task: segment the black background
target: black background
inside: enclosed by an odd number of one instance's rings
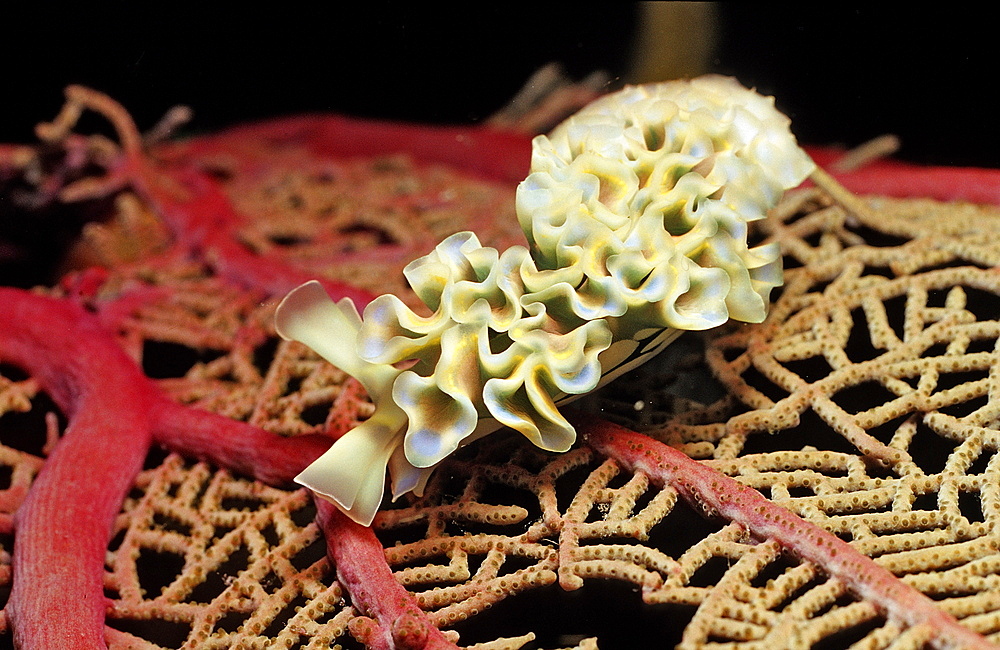
[[[271,3],[264,10],[243,6],[112,2],[72,8],[54,4],[1,10],[5,79],[0,97],[0,141],[32,141],[32,125],[56,114],[64,85],[81,82],[113,95],[132,112],[141,128],[149,128],[168,107],[184,102],[196,110],[192,129],[210,130],[249,119],[311,111],[335,111],[354,115],[424,122],[472,123],[487,117],[513,95],[531,72],[548,61],[560,61],[575,78],[602,68],[624,82],[640,12],[633,4],[497,4],[433,5],[381,2],[316,9],[313,4]],[[718,7],[718,46],[710,66],[778,98],[778,106],[793,118],[795,132],[804,143],[853,145],[886,132],[902,136],[904,159],[941,164],[1000,167],[1000,129],[997,125],[997,11],[934,4],[931,11],[893,2],[858,5],[721,3]]]

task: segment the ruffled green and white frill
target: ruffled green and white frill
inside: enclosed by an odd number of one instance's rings
[[[514,428],[544,450],[565,451],[575,442],[575,432],[557,407],[652,356],[682,331],[708,329],[732,319],[759,323],[766,315],[771,290],[781,283],[780,252],[774,244],[748,248],[748,222],[764,218],[786,190],[799,184],[813,170],[813,163],[797,145],[784,115],[767,99],[726,77],[711,77],[632,87],[598,100],[534,142],[530,174],[517,189],[517,215],[529,243],[503,251],[483,246],[472,232],[454,234],[403,270],[412,288],[433,313],[419,316],[393,295],[383,295],[368,304],[361,319],[349,300],[334,304],[316,282],[294,290],[277,309],[276,324],[280,335],[306,343],[327,360],[361,381],[376,404],[374,416],[341,438],[297,480],[333,501],[357,521],[369,525],[381,501],[386,469],[390,472],[394,497],[409,491],[420,492],[434,466],[461,445],[503,426]]]

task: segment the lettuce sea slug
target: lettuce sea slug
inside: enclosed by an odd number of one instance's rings
[[[316,282],[293,289],[276,310],[276,329],[282,337],[305,343],[324,358],[361,382],[375,403],[373,416],[343,436],[296,480],[335,503],[354,520],[369,525],[382,501],[387,470],[394,498],[410,491],[420,494],[434,466],[460,446],[506,425],[544,449],[561,453],[572,446],[577,434],[558,407],[652,357],[683,331],[713,328],[731,319],[756,323],[765,319],[771,290],[781,284],[780,252],[775,244],[748,248],[748,222],[764,218],[786,190],[798,185],[815,167],[789,131],[789,120],[766,98],[725,77],[709,77],[630,87],[595,101],[532,144],[531,174],[517,188],[516,210],[528,244],[501,251],[481,245],[474,232],[456,233],[404,269],[406,279],[433,314],[419,316],[393,295],[380,295],[359,314],[349,298],[335,303]]]

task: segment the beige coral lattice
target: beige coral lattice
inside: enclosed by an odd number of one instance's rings
[[[631,423],[767,495],[771,500],[850,542],[976,631],[1000,642],[1000,275],[1000,211],[984,207],[874,198],[846,209],[818,189],[790,195],[759,234],[782,242],[788,271],[781,295],[763,326],[739,326],[685,340],[658,365],[641,369],[581,405]],[[396,577],[459,643],[476,649],[662,647],[766,649],[811,647],[920,648],[933,632],[921,626],[903,628],[818,569],[734,524],[713,520],[665,489],[586,448],[551,456],[512,435],[474,444],[438,469],[423,497],[391,504],[374,522]],[[115,540],[107,555],[110,638],[121,647],[359,647],[351,628],[366,625],[334,578],[305,492],[274,489],[172,455],[152,457],[119,516]],[[177,399],[288,435],[343,431],[371,412],[359,387],[297,344],[278,343],[269,327],[272,306],[213,277],[204,266],[168,257],[118,267],[89,302],[135,357]],[[0,491],[7,520],[43,462],[44,448],[60,426],[32,381],[4,370],[0,385],[0,466],[8,478]],[[28,428],[29,452],[13,444],[14,420],[25,410],[32,418],[15,426]],[[10,580],[6,530],[0,580]],[[318,204],[304,203],[305,221]]]
[[[320,532],[312,519],[311,501],[305,491],[283,491],[215,471],[201,463],[190,467],[178,456],[169,456],[158,466],[141,474],[119,521],[121,541],[109,556],[106,589],[116,595],[109,613],[109,625],[130,630],[122,621],[154,619],[171,622],[175,636],[182,628],[185,648],[269,647],[299,643],[306,648],[324,648],[347,634],[347,625],[353,614],[332,574]]]
[[[768,494],[771,499],[845,539],[940,602],[941,606],[983,634],[996,635],[1000,628],[994,564],[998,547],[997,463],[1000,336],[1000,251],[995,244],[1000,228],[1000,212],[993,208],[877,198],[868,202],[869,210],[850,213],[814,190],[789,198],[767,228],[782,243],[790,265],[782,295],[763,327],[733,329],[709,340],[706,359],[728,396],[713,407],[676,414],[643,413],[650,432],[701,457],[711,465]]]
[[[402,275],[403,265],[432,248],[441,240],[474,224],[483,244],[503,249],[524,239],[514,212],[514,193],[508,185],[469,178],[445,166],[419,165],[406,156],[334,161],[327,159],[304,165],[305,155],[297,155],[284,166],[280,160],[269,160],[269,171],[262,179],[254,175],[236,175],[226,181],[227,192],[246,221],[238,236],[257,253],[271,255],[323,277],[340,280],[372,291],[376,295],[390,291],[418,307]]]

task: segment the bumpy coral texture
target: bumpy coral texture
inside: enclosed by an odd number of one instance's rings
[[[1000,213],[995,209],[927,201],[859,200],[833,185],[787,196],[760,227],[785,252],[786,282],[765,323],[685,337],[657,359],[581,403],[639,427],[701,461],[686,460],[650,438],[616,432],[595,416],[579,426],[585,443],[566,454],[544,453],[521,436],[496,435],[447,459],[423,492],[379,513],[371,529],[354,525],[325,502],[249,478],[263,469],[275,480],[274,453],[346,431],[373,412],[358,383],[298,343],[278,342],[271,327],[274,305],[257,286],[273,286],[265,251],[236,275],[220,239],[192,241],[187,232],[225,228],[212,184],[179,210],[154,189],[174,186],[205,161],[205,139],[182,143],[200,153],[183,165],[126,169],[130,189],[116,189],[120,217],[87,230],[84,239],[147,222],[176,240],[166,249],[103,247],[113,268],[66,276],[52,299],[7,290],[5,299],[50,305],[38,319],[0,319],[0,351],[10,351],[12,330],[35,340],[32,367],[0,366],[0,601],[21,580],[22,596],[48,592],[31,617],[11,618],[13,595],[0,615],[0,646],[43,629],[65,632],[75,649],[86,624],[113,648],[371,647],[505,648],[609,648],[994,647],[1000,636],[998,593],[1000,330]],[[173,403],[159,440],[182,455],[151,453],[105,533],[108,546],[80,554],[85,528],[93,529],[93,502],[38,477],[71,466],[82,467],[91,485],[105,486],[113,476],[100,449],[65,453],[81,417],[52,403],[73,386],[72,373],[52,373],[50,367],[98,368],[97,387],[133,362],[109,368],[113,355],[59,354],[75,341],[88,350],[111,335]],[[844,177],[867,191],[907,187],[926,196],[996,202],[997,172],[936,169],[888,173]],[[318,181],[294,187],[312,235],[276,242],[290,257],[323,244],[324,197],[358,184],[332,160],[322,184],[312,174],[320,154],[299,153],[283,176]],[[282,122],[222,134],[212,156],[255,147],[276,177],[275,161],[296,139]],[[330,251],[327,268],[343,263],[350,278],[381,267],[386,285],[396,269],[368,264],[389,248],[427,249],[391,238],[347,261]],[[229,196],[249,197],[248,156],[231,154],[230,173],[216,174]],[[275,220],[237,213],[241,241],[263,241],[276,232]],[[380,211],[387,193],[353,193],[354,226]],[[338,118],[309,118],[310,145],[346,129]],[[25,580],[25,550],[47,548],[52,539],[68,548],[33,563],[39,579]],[[86,622],[51,604],[89,601],[107,608]],[[25,496],[47,489],[52,497],[28,531]],[[113,423],[132,406],[107,390],[101,416]],[[418,188],[431,170],[422,165],[400,172],[395,188]],[[96,582],[79,589],[80,557],[96,558]],[[480,213],[463,203],[453,211],[484,234]],[[372,181],[385,181],[385,160],[361,162]],[[418,217],[416,210],[391,216],[390,236]],[[82,141],[69,134],[41,149],[49,161],[54,143],[73,151]],[[513,206],[513,188],[494,186],[484,191]],[[58,189],[71,157],[39,189]],[[0,176],[18,161],[0,144]],[[423,198],[406,189],[393,200],[416,207]],[[292,477],[302,454],[287,454],[283,476]],[[486,187],[449,171],[446,184]],[[121,160],[117,155],[100,159],[113,171]],[[59,313],[77,314],[69,325],[52,318]],[[712,387],[704,361],[723,385]],[[688,467],[665,479],[664,468]],[[113,174],[102,186],[123,187]]]
[[[769,293],[782,282],[778,247],[747,247],[747,223],[763,218],[785,191],[801,182],[814,166],[798,146],[773,102],[725,77],[709,77],[630,88],[595,102],[546,135],[534,138],[531,173],[518,187],[516,208],[529,244],[503,251],[483,246],[471,231],[454,234],[403,270],[415,293],[434,313],[419,316],[395,295],[381,295],[366,307],[363,320],[346,301],[335,307],[316,284],[298,289],[279,307],[277,325],[283,336],[302,341],[366,385],[376,404],[376,414],[299,477],[302,483],[335,501],[356,520],[369,524],[379,503],[387,463],[392,471],[394,496],[422,488],[432,467],[463,444],[503,426],[514,428],[543,450],[566,452],[576,439],[576,431],[557,407],[658,353],[679,331],[708,329],[733,319],[757,323],[766,317]]]

